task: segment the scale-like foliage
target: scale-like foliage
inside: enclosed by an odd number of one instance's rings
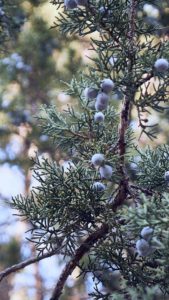
[[[67,110],[59,114],[53,106],[43,108],[39,117],[44,132],[51,137],[56,147],[60,147],[67,155],[66,166],[46,159],[40,161],[37,157],[34,163],[34,174],[39,184],[28,197],[14,197],[12,204],[32,225],[32,240],[41,254],[55,249],[68,256],[72,259],[66,266],[51,299],[59,299],[65,281],[76,266],[80,267],[83,274],[92,274],[95,288],[91,295],[93,299],[153,299],[154,295],[159,293],[160,297],[169,294],[168,283],[169,274],[168,261],[169,254],[168,215],[168,197],[169,165],[168,161],[169,155],[168,146],[163,146],[153,150],[149,147],[143,151],[135,148],[135,144],[130,127],[131,113],[132,108],[136,107],[141,133],[146,133],[150,140],[154,138],[156,133],[154,125],[148,123],[147,116],[153,111],[162,112],[167,108],[168,96],[168,77],[169,73],[168,54],[169,45],[167,39],[157,41],[155,35],[158,28],[146,22],[140,13],[145,2],[140,0],[88,1],[85,6],[75,5],[71,10],[67,1],[51,1],[59,10],[56,24],[63,34],[76,34],[83,36],[97,32],[92,38],[92,49],[96,52],[87,74],[83,74],[79,80],[73,78],[66,92],[77,100],[79,104],[74,107],[68,106]],[[114,110],[114,98],[117,93],[121,95],[120,113]],[[98,122],[95,117],[96,112],[104,112],[104,117]],[[134,177],[132,171],[134,159]],[[105,288],[99,286],[100,281]]]

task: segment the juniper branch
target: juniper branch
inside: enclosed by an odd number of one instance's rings
[[[153,195],[153,191],[147,189],[134,185],[130,185],[130,187],[134,189],[139,190],[144,193],[144,194],[148,196],[152,196]]]
[[[51,298],[49,299],[52,300],[58,300],[62,293],[63,288],[66,281],[68,277],[73,271],[75,269],[79,262],[82,258],[91,248],[97,241],[105,236],[108,232],[108,228],[109,228],[107,224],[103,224],[99,229],[88,236],[76,251],[76,252],[74,256],[66,265],[55,287]]]
[[[135,89],[131,83],[126,86],[125,98],[121,112],[120,118],[119,133],[118,146],[118,150],[120,158],[120,171],[122,179],[119,185],[119,190],[114,202],[112,206],[113,210],[116,211],[117,207],[123,203],[127,197],[128,193],[128,180],[125,173],[124,160],[126,149],[125,139],[126,131],[128,127],[130,119],[129,117],[131,106],[131,102],[134,102],[135,93]],[[73,258],[66,265],[54,289],[52,296],[49,300],[58,300],[62,292],[65,283],[68,277],[73,271],[78,264],[81,259],[99,239],[103,238],[107,233],[109,228],[107,224],[103,224],[99,229],[90,235],[88,237],[81,245],[77,250]],[[134,38],[135,32],[135,28],[136,10],[137,0],[132,0],[130,8],[130,28],[128,36],[129,44],[128,65],[128,69],[129,77],[132,72],[135,61]]]
[[[130,116],[131,105],[134,101],[135,93],[136,89],[133,85],[132,78],[132,74],[133,68],[135,61],[135,51],[134,47],[135,31],[136,9],[137,4],[137,0],[131,0],[130,14],[129,19],[130,17],[129,25],[130,23],[130,29],[128,35],[129,44],[128,61],[128,73],[130,77],[131,75],[131,83],[126,86],[125,97],[123,105],[121,112],[120,119],[119,132],[118,147],[120,159],[120,163],[119,170],[121,174],[122,178],[120,183],[119,185],[119,189],[118,193],[115,198],[113,205],[113,210],[116,210],[118,206],[122,204],[125,200],[127,198],[128,192],[128,179],[126,175],[124,163],[124,158],[126,150],[126,145],[125,141],[126,131],[128,127],[130,120]]]

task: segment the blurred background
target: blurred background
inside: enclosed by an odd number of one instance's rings
[[[43,104],[55,104],[58,110],[62,111],[67,108],[67,104],[73,104],[78,109],[78,101],[64,94],[65,82],[69,82],[74,74],[78,78],[80,71],[85,69],[90,62],[89,57],[93,55],[89,49],[89,36],[82,39],[76,36],[72,37],[63,37],[56,28],[50,29],[58,12],[53,5],[46,0],[12,0],[0,1],[0,20],[2,43],[5,38],[5,47],[0,47],[0,271],[22,260],[35,256],[34,246],[26,239],[25,232],[29,230],[29,224],[18,219],[17,212],[12,211],[8,203],[12,196],[19,194],[27,195],[32,187],[37,184],[30,169],[31,165],[31,159],[37,151],[39,157],[43,156],[51,157],[61,163],[66,163],[66,154],[60,153],[42,132],[35,117]],[[61,257],[47,259],[35,265],[31,265],[19,273],[11,275],[0,283],[0,300],[47,300],[64,264]],[[144,6],[143,11],[139,12],[147,22],[161,24],[162,29],[158,31],[156,39],[161,39],[163,34],[168,39],[169,31],[169,1],[161,1],[158,8],[148,3]],[[83,300],[88,299],[86,290],[90,290],[90,277],[85,281],[81,279],[76,279],[78,268],[68,280],[62,300]],[[169,137],[168,123],[169,113],[159,115],[153,112],[148,121],[153,123],[160,122],[157,139],[151,144],[154,146],[159,143],[168,143]],[[134,111],[132,125],[136,132],[136,136],[139,137],[139,128]],[[147,136],[142,136],[138,143],[144,147],[147,143]],[[113,100],[117,110],[120,103],[120,99],[118,94]],[[26,237],[29,238],[29,232],[27,232]]]

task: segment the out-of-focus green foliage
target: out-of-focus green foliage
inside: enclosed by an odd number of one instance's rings
[[[29,17],[25,23],[15,42],[8,42],[8,52],[3,55],[0,61],[0,68],[1,76],[0,81],[1,85],[0,90],[0,106],[1,122],[0,126],[1,140],[1,147],[6,153],[6,161],[17,164],[17,160],[20,166],[28,168],[29,162],[27,157],[31,144],[38,148],[40,152],[49,152],[54,156],[54,148],[49,147],[47,137],[42,135],[39,131],[35,117],[41,104],[55,103],[60,104],[57,98],[58,90],[62,88],[63,84],[61,80],[68,80],[72,77],[72,72],[76,73],[77,66],[80,66],[82,62],[81,57],[75,50],[72,39],[65,40],[58,32],[57,36],[55,31],[50,29],[50,26],[45,19],[38,14],[39,8],[33,8],[33,4],[37,5],[38,1],[33,1],[30,8],[26,10],[22,9],[23,13]],[[20,143],[20,150],[18,154],[8,155],[6,151],[6,147],[13,139]],[[72,69],[71,65],[67,63],[70,57],[75,67]],[[25,130],[25,137],[22,136],[21,129]],[[24,1],[21,1],[20,7],[24,6]],[[11,160],[9,156],[13,157]]]
[[[0,245],[0,269],[5,268],[20,262],[21,258],[20,247],[20,243],[14,238],[12,238],[9,243],[5,243]]]
[[[81,54],[78,50],[79,43],[77,38],[72,38],[66,39],[57,31],[50,28],[52,23],[50,17],[51,12],[50,5],[47,1],[4,0],[6,1],[0,1],[0,38],[2,51],[0,58],[0,148],[1,155],[0,160],[1,166],[6,163],[10,166],[14,165],[18,167],[24,175],[25,181],[25,194],[29,193],[32,177],[29,169],[31,165],[30,156],[35,156],[35,151],[40,154],[45,153],[60,160],[60,151],[55,149],[55,145],[51,145],[47,136],[43,134],[39,126],[36,116],[38,114],[41,104],[48,104],[53,103],[57,105],[59,109],[66,108],[65,95],[59,91],[63,88],[63,80],[67,81],[71,79],[72,75],[77,73],[77,69],[83,64]],[[20,250],[21,245],[19,239],[16,240],[16,248],[12,238],[10,241],[0,245],[0,268],[4,268],[18,262],[23,254]],[[5,208],[1,207],[1,215]],[[3,195],[1,195],[1,204],[3,201]],[[70,62],[70,58],[73,63],[74,68]]]

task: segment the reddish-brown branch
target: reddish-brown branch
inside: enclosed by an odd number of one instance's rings
[[[120,116],[119,134],[118,145],[118,149],[120,161],[119,170],[122,179],[121,180],[119,185],[119,189],[117,194],[112,205],[114,212],[117,208],[117,207],[123,204],[127,197],[129,192],[127,191],[129,190],[128,185],[128,179],[126,175],[125,166],[126,140],[125,142],[126,136],[126,131],[129,125],[130,119],[130,115],[131,105],[134,101],[136,87],[133,86],[133,82],[134,83],[132,78],[133,76],[132,72],[135,61],[135,46],[134,48],[135,40],[135,30],[136,10],[137,0],[131,0],[131,4],[129,18],[129,30],[128,37],[129,41],[128,62],[128,75],[131,79],[129,83],[127,84],[125,92],[125,97],[123,105]]]
[[[69,260],[71,261],[67,263],[56,285],[51,298],[49,299],[52,300],[58,300],[61,294],[65,283],[68,277],[73,271],[76,267],[79,262],[82,258],[98,240],[105,236],[108,232],[108,226],[107,224],[103,224],[100,228],[85,239],[85,240],[77,250],[72,260]]]
[[[130,103],[131,98],[127,95],[126,95],[121,112],[120,118],[119,133],[118,145],[119,161],[119,171],[121,175],[121,180],[119,184],[119,187],[118,192],[111,206],[114,211],[118,208],[118,206],[122,205],[127,197],[128,193],[128,178],[125,171],[125,165],[124,167],[125,161],[126,143],[125,141],[126,131],[128,127],[129,123]],[[131,96],[134,97],[134,95]]]

